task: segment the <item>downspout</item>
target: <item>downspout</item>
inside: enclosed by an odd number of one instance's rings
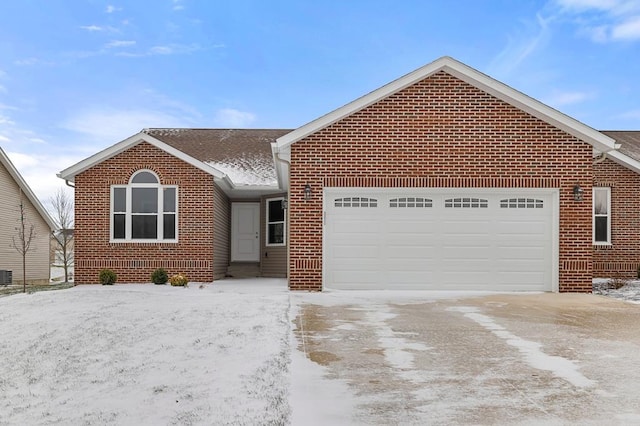
[[[75,189],[75,186],[71,183],[70,182],[70,181],[65,179],[65,184],[70,187]]]
[[[287,171],[289,174],[287,181],[289,182],[289,187],[287,190],[287,198],[286,223],[287,227],[286,234],[286,248],[287,246],[286,255],[286,259],[287,265],[286,269],[287,279],[287,284],[289,288],[290,272],[290,231],[289,233],[290,225],[290,210],[289,206],[290,192],[290,173],[291,163],[287,160],[280,157],[279,152],[274,150],[274,156],[277,161],[287,164]]]
[[[593,161],[593,165],[599,164],[607,159],[607,152],[604,152]]]

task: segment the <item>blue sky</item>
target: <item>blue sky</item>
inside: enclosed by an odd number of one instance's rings
[[[218,127],[295,128],[442,56],[449,55],[597,129],[640,129],[640,0],[510,0],[408,1],[396,0],[308,1],[126,0],[20,0],[0,3],[0,144],[43,202],[64,183],[54,173],[147,127]]]

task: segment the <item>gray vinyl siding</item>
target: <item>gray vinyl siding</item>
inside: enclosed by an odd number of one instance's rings
[[[229,199],[217,185],[214,185],[214,198],[213,202],[214,214],[214,239],[213,243],[214,247],[213,274],[215,279],[223,279],[227,272],[227,268],[229,264],[230,246],[230,229],[231,205]]]
[[[261,275],[265,277],[287,277],[287,246],[266,246],[266,228],[267,224],[266,205],[266,200],[271,198],[286,197],[287,193],[282,193],[261,197],[261,221],[262,225],[261,240]],[[288,224],[285,224],[285,229],[288,229]]]
[[[0,270],[11,270],[14,284],[22,283],[23,278],[22,265],[22,257],[12,245],[12,237],[17,237],[17,227],[19,226],[21,193],[20,188],[1,162],[0,164]],[[22,198],[25,206],[27,227],[33,224],[35,233],[35,238],[32,243],[32,250],[28,252],[26,257],[27,283],[48,283],[50,276],[50,246],[51,230],[47,224],[27,197],[23,195]]]

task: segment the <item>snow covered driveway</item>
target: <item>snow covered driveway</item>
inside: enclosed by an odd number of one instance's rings
[[[282,424],[289,420],[290,410],[288,401],[290,349],[289,297],[284,280],[261,280],[260,286],[225,288],[224,284],[180,288],[153,285],[79,286],[71,289],[0,298],[0,425],[58,424],[63,425],[99,425]]]
[[[373,292],[339,292],[313,295],[295,293],[291,298],[300,309],[295,331],[308,358],[325,367],[325,375],[346,388],[337,398],[353,395],[351,414],[341,424],[374,424],[447,425],[452,424],[511,425],[605,425],[638,425],[640,419],[640,306],[599,296],[576,294],[524,294],[472,296],[468,294]]]

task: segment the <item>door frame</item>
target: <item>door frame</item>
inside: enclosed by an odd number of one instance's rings
[[[261,209],[260,202],[231,202],[231,239],[230,250],[231,248],[230,258],[231,262],[260,262],[261,250],[260,246],[261,236],[261,228],[260,224],[261,218]],[[238,249],[239,236],[237,232],[239,217],[239,207],[249,207],[253,209],[254,222],[253,226],[255,230],[255,256],[247,257],[238,257],[237,249]]]

